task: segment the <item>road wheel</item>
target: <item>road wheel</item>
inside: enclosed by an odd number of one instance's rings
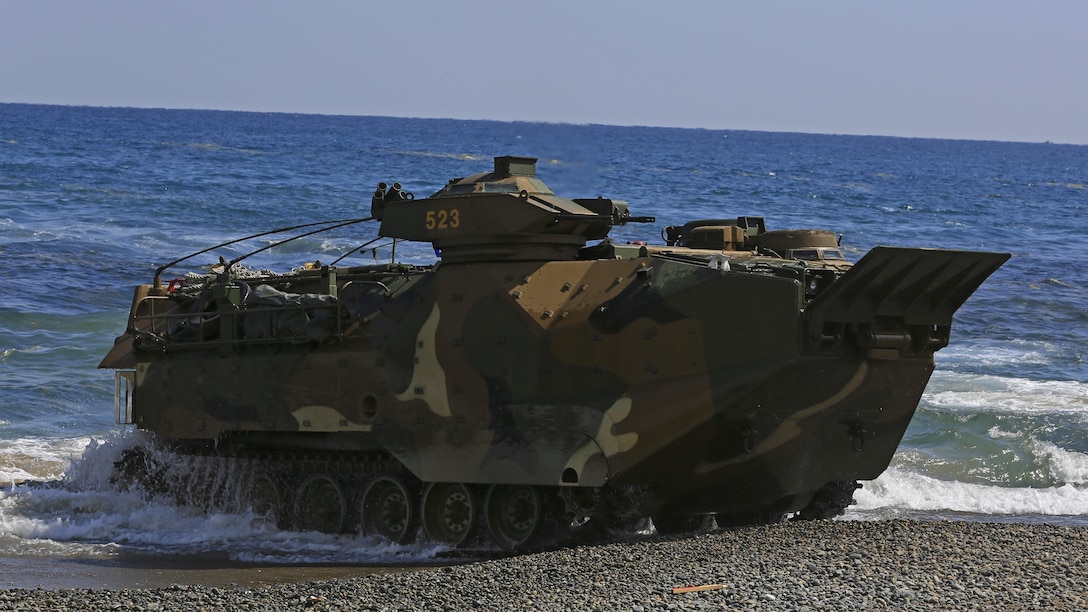
[[[541,521],[541,496],[534,487],[527,485],[492,485],[488,490],[485,501],[487,524],[493,540],[504,549],[513,550],[528,542],[538,531]]]
[[[413,502],[406,486],[397,478],[390,476],[382,476],[373,481],[364,492],[360,506],[360,512],[363,534],[368,535],[375,535],[395,543],[404,543],[408,537],[413,516]]]
[[[327,533],[341,533],[344,527],[346,512],[345,496],[341,487],[334,479],[327,475],[317,474],[306,479],[298,489],[295,506],[295,516],[298,529],[304,531],[317,531]]]
[[[248,506],[255,514],[267,517],[273,524],[283,527],[284,512],[282,492],[281,486],[275,477],[266,472],[258,472],[250,480],[246,502]]]
[[[471,492],[465,485],[458,483],[430,483],[424,492],[422,502],[422,514],[424,530],[432,541],[457,547],[466,540],[472,530],[476,513],[476,504]]]

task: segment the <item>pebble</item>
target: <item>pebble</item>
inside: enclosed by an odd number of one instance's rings
[[[1088,609],[1088,527],[892,520],[872,522],[850,521],[792,522],[679,537],[644,536],[632,540],[574,547],[457,565],[314,582],[283,583],[259,588],[229,588],[189,585],[144,590],[24,589],[0,590],[0,610],[39,611],[61,609],[96,610],[381,610],[618,610],[640,612],[655,610],[897,610]],[[721,585],[707,590],[673,594],[674,586]]]

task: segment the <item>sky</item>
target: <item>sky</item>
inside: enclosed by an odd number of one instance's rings
[[[690,127],[722,129],[1088,144],[1088,3],[1084,0],[705,0],[318,0],[298,1],[0,0],[0,102],[133,107],[246,110],[250,111]]]

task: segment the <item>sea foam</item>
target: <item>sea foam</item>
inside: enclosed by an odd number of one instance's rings
[[[40,478],[0,490],[0,554],[109,558],[124,553],[163,554],[213,554],[233,561],[249,563],[416,563],[429,561],[448,548],[423,542],[400,545],[361,535],[287,531],[279,529],[266,518],[253,513],[206,510],[148,495],[137,487],[123,488],[114,483],[114,464],[125,450],[147,444],[147,435],[134,431],[120,431],[102,439],[69,440],[45,453],[68,468],[62,478],[44,481]]]
[[[965,513],[979,515],[983,517],[1066,516],[1088,515],[1088,488],[1069,482],[1058,486],[1042,488],[1020,487],[1014,488],[995,485],[942,480],[893,466],[875,480],[866,482],[855,494],[856,503],[851,511],[865,511],[884,510],[889,515],[895,515],[897,511],[922,511],[933,514],[950,513]],[[1088,462],[1088,457],[1080,455],[1081,468]]]
[[[1022,414],[1082,414],[1088,417],[1088,384],[1074,381],[1054,380],[1036,380],[988,375],[964,374],[938,371],[934,375],[922,400],[933,407],[948,410],[959,410]]]

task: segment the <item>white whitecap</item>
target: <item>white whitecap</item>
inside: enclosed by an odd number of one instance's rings
[[[922,399],[927,405],[952,411],[962,410],[967,411],[1025,414],[1063,414],[1076,413],[1088,415],[1088,384],[1075,381],[1051,380],[1040,380],[983,375],[936,372],[933,377]]]
[[[1040,515],[1067,516],[1088,514],[1088,490],[1069,483],[1047,488],[1009,487],[994,485],[941,480],[893,466],[875,480],[866,482],[855,494],[855,510],[865,511],[888,509],[934,512],[957,512],[987,515]]]
[[[954,343],[942,349],[936,356],[937,364],[947,364],[966,363],[985,366],[989,368],[1013,365],[1045,365],[1051,363],[1058,348],[1055,344],[1042,340],[1032,340],[1016,339],[997,344],[984,344]]]
[[[1048,468],[1051,476],[1056,482],[1078,485],[1088,485],[1088,454],[1064,449],[1050,442],[1036,440],[1033,444],[1033,451]]]

